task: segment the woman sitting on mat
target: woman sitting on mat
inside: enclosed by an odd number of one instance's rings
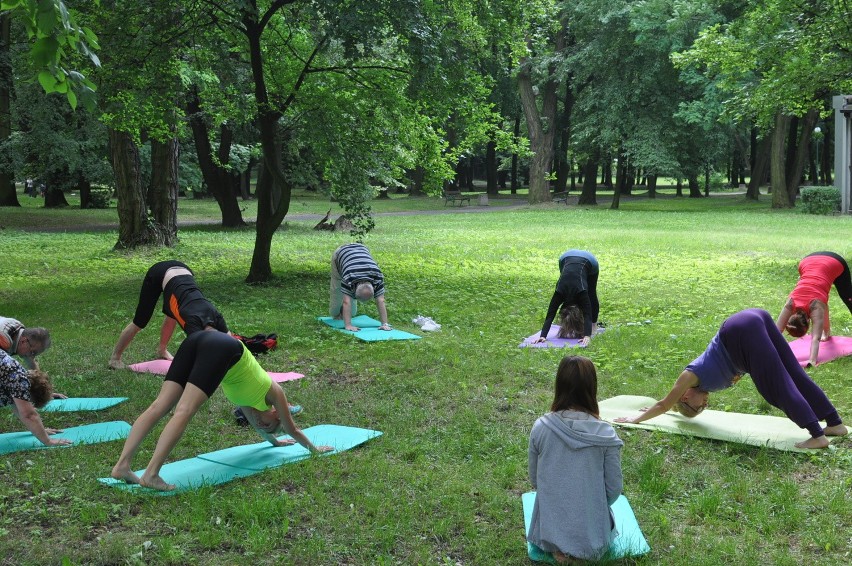
[[[530,481],[537,490],[528,537],[529,542],[551,553],[558,562],[565,563],[576,559],[599,560],[609,547],[616,534],[610,507],[622,492],[621,449],[623,444],[611,425],[599,419],[595,365],[587,358],[567,355],[559,365],[556,377],[554,399],[550,411],[535,422],[530,435],[528,459]]]
[[[836,410],[822,390],[800,366],[787,342],[774,324],[768,312],[758,309],[748,309],[735,314],[725,320],[704,353],[685,368],[666,397],[634,418],[620,417],[615,422],[638,423],[660,415],[673,408],[685,417],[693,418],[706,409],[709,393],[732,387],[744,373],[749,373],[757,390],[767,402],[783,411],[791,421],[810,433],[811,438],[795,444],[799,448],[826,448],[830,444],[826,436],[842,436],[848,433]],[[828,425],[824,430],[819,424],[824,419]]]
[[[539,338],[533,343],[545,341],[558,310],[560,315],[560,323],[559,338],[582,338],[581,345],[587,345],[596,329],[600,307],[596,289],[599,272],[599,265],[595,257],[589,252],[581,250],[569,250],[562,254],[559,260],[560,276],[553,294]]]
[[[119,459],[110,474],[113,478],[163,491],[174,490],[175,486],[164,481],[159,475],[161,467],[183,434],[191,418],[221,384],[223,392],[230,401],[241,407],[249,421],[263,438],[275,446],[292,445],[293,440],[278,441],[274,435],[282,430],[313,453],[331,451],[331,446],[314,446],[295,424],[288,409],[288,402],[282,388],[270,378],[242,342],[227,334],[216,331],[204,331],[192,334],[182,342],[169,369],[157,398],[134,423]],[[132,470],[132,460],[142,442],[155,425],[173,408],[174,413],[159,437],[152,457],[140,479]]]
[[[821,341],[827,340],[831,337],[828,304],[830,286],[834,285],[840,298],[852,314],[852,276],[848,265],[842,257],[832,252],[816,252],[805,257],[799,264],[798,269],[800,276],[795,288],[791,293],[776,322],[777,328],[782,332],[786,329],[791,336],[798,337],[804,336],[811,325],[811,345],[809,364],[816,366]]]
[[[44,406],[56,397],[64,399],[64,395],[54,395],[51,384],[46,373],[35,369],[28,371],[16,360],[4,351],[0,349],[0,407],[9,406],[24,426],[40,441],[47,446],[54,446],[71,444],[71,440],[50,438],[50,435],[62,432],[61,429],[45,428],[36,409]]]

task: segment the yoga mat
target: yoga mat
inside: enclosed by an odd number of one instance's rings
[[[264,441],[257,444],[238,446],[199,455],[199,458],[231,466],[258,471],[298,461],[310,457],[310,451],[298,444],[282,447],[275,447]],[[348,450],[382,434],[381,432],[368,429],[334,425],[319,425],[301,430],[314,445],[329,445],[334,447],[336,452]],[[286,434],[278,439],[289,438]]]
[[[581,339],[570,339],[557,337],[559,329],[559,325],[552,325],[547,335],[547,341],[540,343],[534,343],[532,342],[540,337],[540,331],[526,338],[518,347],[547,348],[582,347],[586,347],[580,345]],[[603,332],[605,328],[598,328],[596,334],[591,337]]]
[[[127,367],[133,371],[139,373],[151,373],[161,375],[165,375],[167,372],[171,364],[171,360],[156,359],[158,360],[154,360],[133,364]]]
[[[319,321],[341,332],[353,335],[360,340],[371,342],[376,341],[420,339],[420,336],[403,331],[393,329],[389,331],[380,330],[381,322],[364,315],[359,315],[352,319],[351,324],[361,329],[357,332],[353,332],[345,330],[343,321],[329,317],[318,317]]]
[[[808,452],[812,450],[795,448],[795,443],[809,439],[809,433],[785,417],[746,414],[709,410],[705,410],[695,418],[690,419],[673,412],[669,412],[638,424],[614,423],[616,417],[631,417],[639,414],[641,408],[653,406],[658,400],[648,397],[623,395],[600,401],[599,406],[601,418],[618,426],[647,429],[698,437],[741,443],[787,451]]]
[[[63,412],[86,411],[94,411],[114,406],[128,399],[127,397],[117,397],[115,398],[79,398],[55,399],[39,410],[42,412]]]
[[[154,360],[131,365],[129,368],[135,372],[145,373],[146,372],[161,375],[165,375],[171,365],[171,361],[167,360]],[[284,373],[278,372],[268,372],[272,380],[279,383],[302,378],[305,375],[294,372],[288,372]]]
[[[110,478],[98,478],[100,482],[126,491],[157,495],[167,495],[195,489],[207,485],[216,485],[236,479],[250,476],[266,469],[309,458],[309,452],[299,444],[283,447],[275,447],[264,441],[256,444],[233,447],[170,463],[163,466],[160,475],[165,481],[177,485],[176,490],[169,492],[160,492]],[[352,448],[382,434],[380,431],[333,425],[318,425],[301,431],[314,443],[320,445],[333,445],[336,451],[323,454],[330,455]],[[135,473],[140,476],[145,470],[140,470]]]
[[[177,485],[175,490],[166,492],[154,490],[107,477],[97,479],[104,484],[125,491],[142,494],[155,495],[171,495],[200,488],[209,485],[216,485],[228,482],[232,480],[250,476],[258,473],[257,471],[234,467],[202,459],[196,457],[165,464],[161,469],[160,475],[168,482]],[[136,475],[141,476],[144,470],[138,470]]]
[[[625,557],[643,555],[649,552],[650,548],[639,526],[634,513],[625,495],[621,495],[611,506],[618,534],[611,544],[607,557],[611,559],[619,559]],[[522,495],[522,499],[525,527],[525,533],[529,532],[536,495],[536,492],[527,492]],[[543,550],[531,543],[527,542],[528,555],[531,560],[556,564],[555,560],[550,553]]]
[[[817,362],[819,364],[852,354],[852,337],[833,336],[828,340],[820,343]],[[811,336],[807,335],[788,343],[801,366],[806,367],[808,364],[810,356]]]
[[[114,440],[125,439],[129,433],[131,425],[123,421],[113,421],[65,428],[63,432],[51,436],[51,438],[72,440],[73,444],[54,447],[44,446],[30,431],[0,434],[0,455],[24,450],[67,447],[82,444],[92,444]]]

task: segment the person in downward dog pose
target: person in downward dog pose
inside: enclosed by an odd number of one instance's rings
[[[599,273],[599,265],[597,259],[589,252],[581,250],[568,250],[561,255],[559,260],[560,276],[550,302],[545,320],[539,338],[534,342],[544,342],[558,310],[560,318],[558,338],[581,338],[581,345],[587,346],[597,327],[600,306],[597,293],[597,285]]]

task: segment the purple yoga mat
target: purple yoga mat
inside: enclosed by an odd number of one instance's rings
[[[172,361],[159,359],[135,364],[128,366],[132,371],[142,373],[151,373],[161,375],[166,375]],[[305,375],[294,372],[268,372],[272,380],[279,383],[299,379]]]
[[[546,341],[542,343],[533,343],[540,335],[540,331],[527,338],[518,346],[521,347],[544,348],[585,347],[580,345],[581,339],[569,339],[557,338],[559,327],[558,325],[551,325]],[[598,328],[597,334],[603,332],[603,328]]]
[[[833,336],[828,340],[820,343],[817,362],[819,364],[852,354],[852,338],[848,337]],[[806,367],[810,356],[811,336],[807,335],[788,343],[801,366]]]

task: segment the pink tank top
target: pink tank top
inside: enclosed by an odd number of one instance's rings
[[[842,274],[844,270],[843,266],[836,258],[829,256],[816,255],[805,257],[799,264],[798,268],[800,276],[796,286],[790,295],[795,310],[802,310],[810,317],[810,305],[813,300],[818,300],[826,304],[828,304],[829,292],[834,280]]]

